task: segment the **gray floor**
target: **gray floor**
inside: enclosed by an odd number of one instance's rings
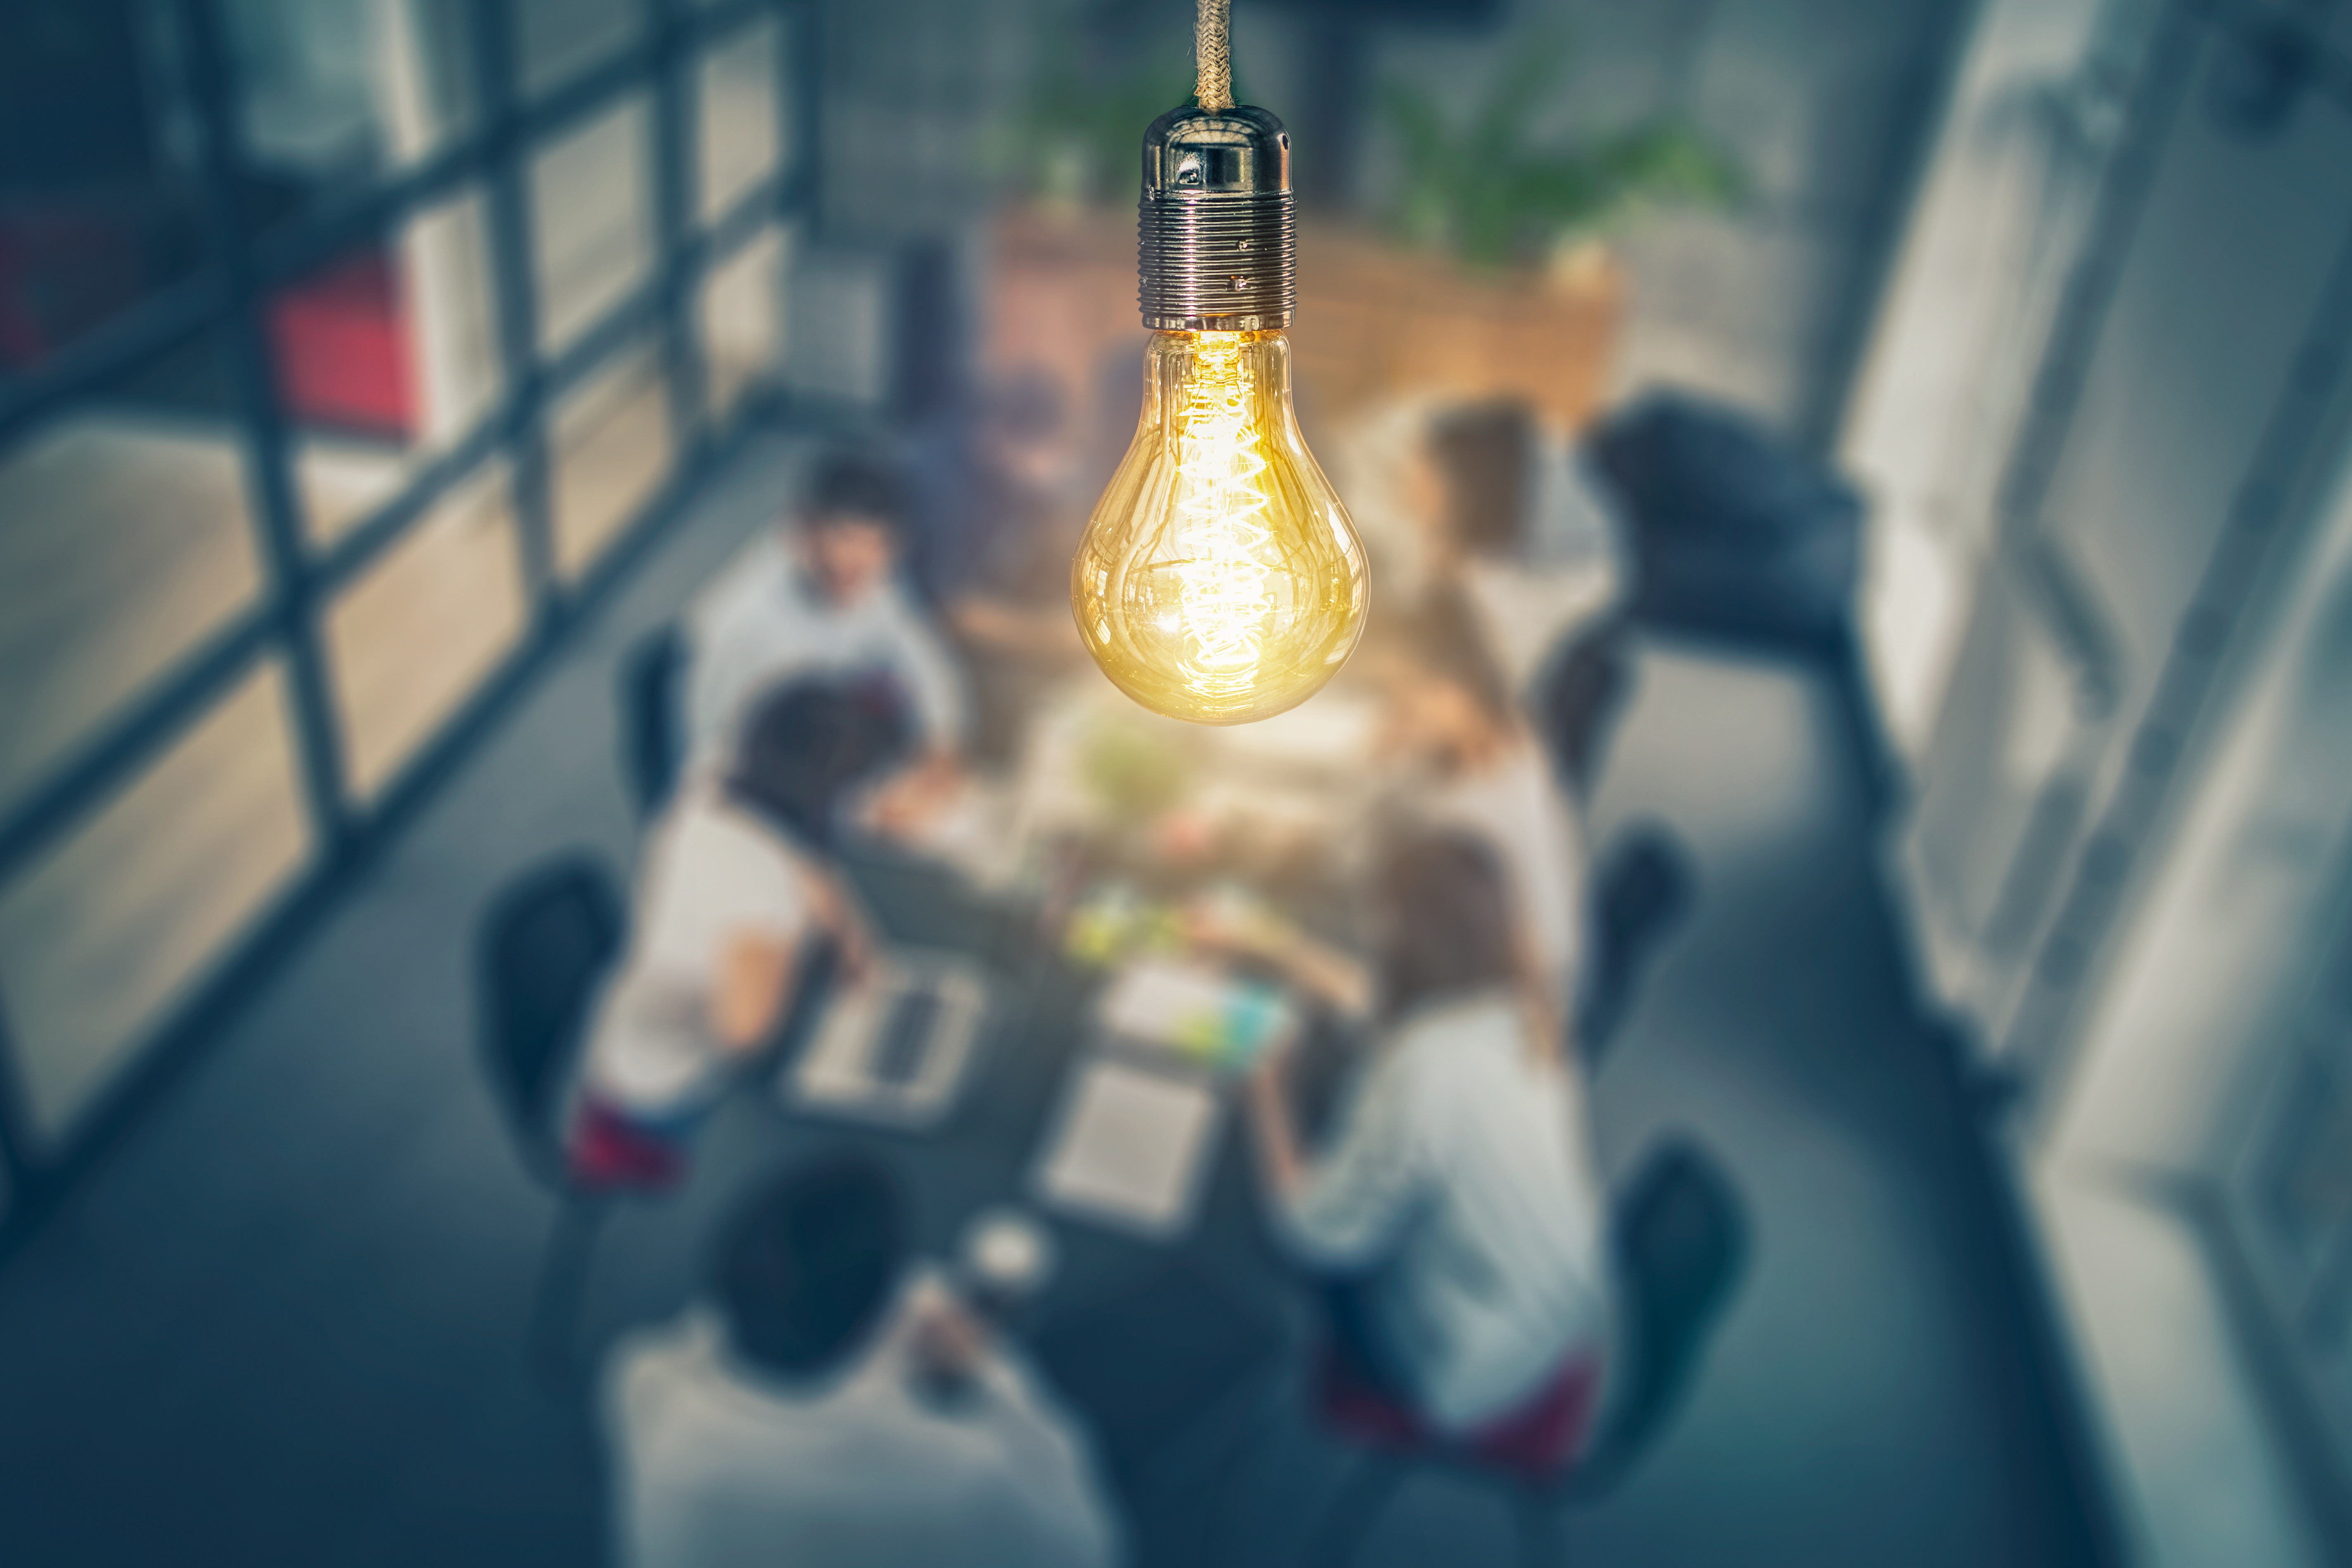
[[[579,1414],[536,1387],[518,1347],[548,1205],[522,1176],[479,1088],[473,1061],[467,935],[480,901],[517,865],[575,843],[623,858],[631,829],[614,767],[611,673],[630,638],[670,611],[781,494],[787,452],[766,446],[729,473],[207,1055],[0,1273],[0,1563],[33,1564],[591,1564],[604,1556],[594,1453]],[[2053,1394],[2027,1349],[2030,1292],[2010,1261],[1958,1096],[1910,1006],[1864,837],[1857,766],[1832,690],[1816,678],[1653,644],[1598,802],[1602,832],[1635,816],[1664,818],[1693,846],[1703,882],[1699,911],[1661,965],[1595,1097],[1609,1164],[1622,1171],[1664,1127],[1696,1131],[1739,1177],[1756,1223],[1756,1263],[1689,1408],[1626,1489],[1568,1523],[1576,1561],[1644,1564],[2030,1564],[2089,1560],[2084,1502],[2066,1483]],[[1264,1431],[1224,1508],[1234,1560],[1285,1562],[1345,1457],[1294,1422]],[[1479,1493],[1434,1481],[1411,1487],[1383,1522],[1367,1563],[1508,1562],[1505,1513]],[[711,1197],[625,1222],[597,1315],[607,1327],[674,1298]],[[1192,1561],[1202,1507],[1175,1464],[1141,1509],[1147,1561]]]

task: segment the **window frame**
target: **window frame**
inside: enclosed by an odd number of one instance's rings
[[[708,416],[694,303],[703,275],[764,224],[807,222],[815,213],[820,128],[814,0],[650,0],[648,25],[631,47],[535,100],[522,96],[514,0],[466,6],[475,112],[470,127],[423,159],[259,230],[239,219],[247,170],[225,0],[166,0],[181,41],[181,90],[201,125],[203,256],[197,267],[0,390],[0,451],[177,341],[214,333],[226,345],[229,407],[248,483],[262,581],[257,598],[103,718],[0,813],[0,886],[8,882],[137,780],[269,658],[284,660],[302,802],[315,852],[285,896],[218,952],[184,1005],[125,1051],[125,1064],[56,1139],[36,1129],[0,994],[0,1247],[20,1237],[182,1060],[485,732],[498,711],[762,412],[750,398],[722,421]],[[501,387],[473,430],[447,448],[421,453],[394,492],[322,548],[310,540],[294,466],[293,423],[280,395],[268,335],[272,296],[345,251],[398,230],[416,214],[470,186],[482,194]],[[371,797],[360,798],[346,775],[322,626],[331,605],[486,463],[504,461],[523,557],[524,632]],[[652,266],[646,278],[550,360],[538,352],[539,296],[530,226],[529,171],[538,150],[635,93],[651,102]],[[555,568],[551,478],[551,420],[566,396],[650,333],[667,382],[671,455],[667,476],[581,575],[568,584]],[[764,16],[777,25],[780,163],[713,224],[699,223],[696,92],[703,53]]]

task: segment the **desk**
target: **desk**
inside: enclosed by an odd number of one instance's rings
[[[1150,1240],[1045,1211],[1033,1198],[1033,1175],[1073,1066],[1090,1050],[1091,1007],[1108,973],[1066,962],[1052,910],[1064,888],[1053,872],[1129,868],[1123,857],[1150,852],[1126,807],[1106,803],[1086,737],[1138,724],[1182,749],[1192,787],[1161,798],[1196,806],[1219,794],[1308,793],[1323,802],[1327,833],[1350,779],[1335,735],[1369,742],[1369,710],[1360,694],[1331,692],[1281,720],[1244,731],[1215,731],[1152,720],[1091,675],[1040,711],[1020,773],[1003,785],[970,842],[994,850],[954,868],[938,859],[866,843],[845,851],[843,867],[889,946],[962,954],[989,972],[998,998],[976,1062],[946,1119],[920,1132],[886,1129],[790,1110],[783,1084],[823,1014],[824,987],[813,986],[761,1082],[749,1086],[703,1142],[687,1214],[669,1210],[672,1231],[783,1161],[848,1145],[879,1158],[902,1180],[914,1204],[916,1247],[932,1258],[947,1257],[974,1214],[1011,1203],[1034,1213],[1054,1231],[1058,1262],[1051,1280],[1011,1326],[1088,1426],[1132,1515],[1150,1513],[1139,1493],[1168,1440],[1215,1413],[1222,1400],[1259,1394],[1303,1323],[1291,1279],[1265,1226],[1243,1129],[1229,1102],[1189,1226],[1168,1240]],[[1177,883],[1203,873],[1196,865],[1172,874]],[[1231,1435],[1223,1421],[1206,1420],[1205,1432]]]
[[[1059,1264],[1040,1296],[1022,1309],[1013,1329],[1088,1425],[1112,1477],[1133,1506],[1147,1466],[1167,1437],[1276,1366],[1296,1320],[1287,1272],[1266,1237],[1237,1122],[1218,1142],[1194,1223],[1182,1237],[1155,1243],[1037,1211],[1030,1196],[1031,1171],[1070,1065],[1085,1050],[1088,1007],[1103,976],[1068,965],[1038,932],[1034,911],[1016,902],[980,897],[940,867],[869,848],[848,855],[845,868],[890,942],[966,953],[988,967],[1002,985],[999,1014],[959,1103],[940,1126],[915,1135],[775,1113],[798,1128],[879,1156],[907,1184],[918,1206],[920,1246],[941,1256],[974,1213],[1012,1201],[1032,1210],[1055,1232]],[[778,1069],[784,1071],[813,1022],[814,1006],[788,1030]]]

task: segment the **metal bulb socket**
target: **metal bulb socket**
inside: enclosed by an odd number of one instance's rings
[[[1296,306],[1296,242],[1289,141],[1279,119],[1263,109],[1239,106],[1222,110],[1182,108],[1160,116],[1147,132],[1142,151],[1142,190],[1139,206],[1139,301],[1143,324],[1152,331],[1230,332],[1286,330]]]

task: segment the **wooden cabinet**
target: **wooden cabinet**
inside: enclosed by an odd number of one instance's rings
[[[1359,231],[1309,222],[1299,238],[1300,301],[1292,337],[1298,397],[1318,421],[1334,422],[1407,391],[1523,395],[1565,429],[1583,425],[1604,399],[1624,293],[1622,273],[1603,252],[1562,273],[1473,274],[1443,257],[1412,251]],[[984,374],[1036,366],[1062,382],[1073,407],[1087,408],[1107,384],[1106,358],[1139,345],[1135,218],[1130,211],[1050,211],[1032,207],[1007,210],[994,224],[988,252],[981,355]],[[1100,413],[1123,429],[1135,417],[1132,405]]]

